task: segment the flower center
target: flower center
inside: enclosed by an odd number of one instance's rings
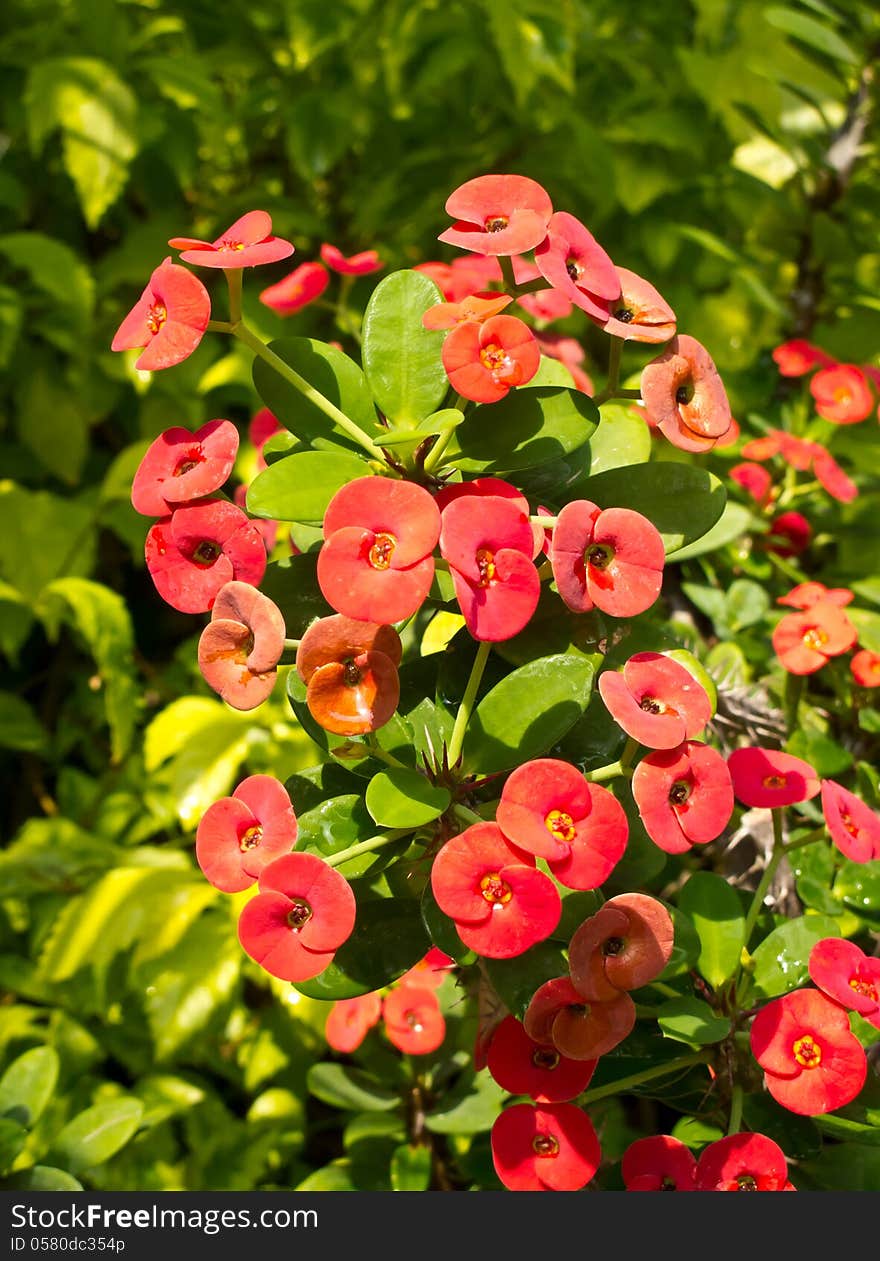
[[[486,589],[492,582],[496,580],[496,567],[494,561],[494,553],[485,548],[480,548],[476,553],[475,558],[479,573],[479,586]]]
[[[397,544],[397,540],[393,535],[386,533],[377,534],[368,554],[369,564],[376,570],[387,570],[390,566],[393,553]]]
[[[566,262],[566,270],[571,280],[576,284],[583,272],[581,265],[573,258],[569,258]]]
[[[157,334],[167,318],[167,310],[163,303],[156,303],[148,308],[146,321],[148,330],[153,335]]]
[[[174,470],[173,476],[178,477],[187,473],[198,466],[201,454],[200,449],[196,447],[187,452],[180,460]]]
[[[787,780],[785,775],[773,774],[763,778],[762,783],[763,787],[773,790],[779,790],[786,787]]]
[[[552,1071],[557,1068],[560,1062],[560,1055],[555,1049],[551,1048],[540,1047],[535,1050],[532,1055],[532,1062],[535,1067],[542,1070]]]
[[[308,903],[297,898],[293,903],[292,907],[287,916],[287,921],[292,931],[299,932],[313,915],[312,909]]]
[[[357,686],[361,680],[361,673],[360,669],[354,660],[349,660],[344,663],[343,676],[343,681],[346,686],[351,687]]]
[[[512,891],[507,883],[502,879],[498,873],[489,873],[482,878],[479,886],[483,897],[488,903],[498,905],[506,905],[512,898]]]
[[[824,631],[817,627],[812,627],[803,634],[802,641],[805,646],[819,652],[828,641],[829,637]]]
[[[261,824],[258,823],[248,828],[241,836],[239,842],[240,851],[244,853],[250,850],[259,844],[263,835],[263,829]]]
[[[614,557],[614,552],[612,548],[608,546],[600,544],[593,544],[585,551],[585,562],[597,569],[604,570],[609,566]]]
[[[210,540],[202,540],[195,549],[191,558],[196,564],[203,566],[208,566],[214,563],[222,550],[219,544]]]
[[[861,996],[868,998],[874,1001],[878,1001],[878,990],[875,983],[858,975],[854,975],[848,982],[849,986],[853,991]]]
[[[858,838],[860,834],[860,828],[847,812],[841,811],[840,816],[840,820],[848,834],[854,838]]]
[[[540,1156],[547,1157],[554,1157],[558,1155],[559,1151],[559,1143],[555,1136],[548,1134],[537,1134],[532,1141],[532,1146],[535,1153]]]
[[[408,1011],[405,1016],[405,1023],[412,1031],[417,1033],[423,1031],[424,1026],[417,1011]]]
[[[491,343],[480,350],[480,362],[490,373],[495,382],[510,385],[518,384],[522,375],[522,369],[518,362],[507,354],[504,348],[495,343]]]
[[[686,405],[690,403],[694,396],[694,388],[690,381],[679,386],[676,391],[675,398],[676,402],[680,405]]]
[[[490,233],[496,233],[502,231],[508,227],[509,221],[508,217],[504,215],[499,214],[491,216],[485,220],[485,230]]]
[[[606,939],[602,946],[602,952],[604,956],[616,956],[624,949],[625,943],[624,939],[619,937],[614,936]]]
[[[792,1047],[792,1052],[797,1063],[806,1069],[813,1069],[819,1066],[822,1060],[822,1051],[811,1035],[807,1034],[795,1041]]]
[[[648,696],[642,698],[639,706],[642,711],[655,715],[659,715],[665,712],[666,706],[660,701],[655,698]]]
[[[758,1186],[757,1181],[753,1175],[746,1173],[741,1173],[736,1177],[737,1189],[741,1191],[758,1191]]]
[[[575,839],[576,831],[572,817],[566,812],[558,810],[553,810],[545,817],[545,824],[554,838],[562,842],[570,843]]]
[[[243,243],[235,240],[223,239],[217,248],[221,252],[241,251],[245,248]]]
[[[685,804],[691,795],[692,789],[692,785],[686,781],[679,780],[674,782],[670,789],[668,799],[672,805],[677,806]]]
[[[660,1191],[674,1191],[678,1190],[675,1180],[666,1174],[661,1180]]]
[[[625,323],[633,322],[634,317],[634,313],[631,309],[624,307],[614,313],[615,318],[619,321]]]

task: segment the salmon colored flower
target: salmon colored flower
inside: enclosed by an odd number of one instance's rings
[[[445,978],[456,966],[454,960],[437,947],[433,945],[425,956],[399,978],[398,984],[403,985],[411,984],[420,988],[437,989],[443,982]]]
[[[369,1030],[378,1024],[382,1009],[382,1000],[379,992],[372,992],[361,996],[334,1002],[325,1023],[325,1036],[329,1046],[340,1053],[351,1053],[361,1045]]]
[[[259,295],[259,300],[282,318],[293,314],[320,298],[328,286],[330,278],[326,268],[319,262],[310,261],[303,263],[279,281],[263,289]]]
[[[838,938],[826,938],[816,942],[811,951],[809,959],[809,974],[814,983],[829,997],[847,1009],[855,1011],[880,1030],[880,958],[866,955],[854,942]]]
[[[172,263],[169,256],[153,273],[139,300],[120,325],[111,344],[111,351],[122,351],[143,347],[143,351],[135,363],[135,369],[142,371],[158,370],[172,366],[186,359],[201,342],[210,317],[210,298],[203,284],[185,268]]]
[[[820,792],[821,784],[816,772],[805,760],[784,752],[760,747],[745,747],[734,750],[729,756],[727,762],[736,798],[746,806],[758,808],[777,808],[809,800]]]
[[[170,247],[183,251],[180,258],[187,263],[228,270],[271,263],[282,260],[294,253],[294,246],[289,242],[272,235],[272,221],[268,213],[259,210],[249,212],[237,219],[222,235],[212,242],[189,238],[173,238],[168,243]]]
[[[621,1162],[621,1175],[628,1191],[696,1191],[696,1159],[686,1144],[669,1135],[655,1135],[636,1140],[624,1152]]]
[[[458,302],[485,290],[492,284],[501,285],[503,280],[501,269],[497,257],[487,257],[476,254],[470,254],[466,256],[454,259],[450,267],[448,300]]]
[[[728,1136],[709,1144],[700,1155],[696,1170],[696,1189],[702,1191],[740,1192],[745,1191],[792,1191],[796,1189],[789,1180],[785,1154],[775,1141],[762,1134],[742,1132]]]
[[[546,191],[532,179],[516,175],[489,174],[468,181],[453,192],[446,201],[445,210],[455,221],[452,227],[440,234],[438,240],[479,254],[493,256],[508,256],[532,250],[544,240],[552,213],[552,204]]]
[[[729,476],[746,491],[759,507],[763,508],[768,504],[772,496],[773,479],[771,475],[762,465],[752,462],[742,462],[732,467],[729,471]]]
[[[585,1090],[594,1073],[597,1060],[573,1060],[561,1055],[550,1043],[538,1043],[527,1034],[521,1022],[511,1015],[507,1015],[493,1032],[488,1050],[487,1065],[490,1075],[504,1090],[513,1095],[528,1095],[538,1103],[554,1103],[570,1101]]]
[[[812,536],[812,528],[806,518],[799,512],[790,511],[781,514],[772,520],[769,531],[765,538],[764,544],[766,549],[786,558],[799,555],[805,551]]]
[[[608,318],[608,302],[616,302],[621,292],[620,277],[610,258],[583,223],[570,214],[561,212],[553,215],[549,222],[546,239],[535,249],[535,262],[541,273],[555,289],[590,316],[602,321]]]
[[[650,839],[668,854],[685,853],[694,845],[707,843],[720,836],[730,819],[734,806],[731,776],[723,757],[713,748],[695,740],[687,740],[676,748],[654,752],[644,757],[635,768],[632,781],[632,791],[641,818]]]
[[[389,721],[399,703],[400,687],[397,669],[402,655],[401,640],[392,626],[364,622],[338,615],[318,619],[309,626],[302,638],[296,655],[296,669],[307,686],[307,705],[314,720],[327,731],[345,736],[358,735],[376,730]]]
[[[464,398],[480,403],[493,403],[506,396],[511,388],[525,384],[535,376],[540,365],[540,352],[533,331],[515,316],[495,315],[481,324],[470,320],[457,324],[446,337],[441,352],[443,364],[453,389]]]
[[[392,1044],[399,1050],[407,1054],[429,1054],[440,1047],[445,1037],[446,1027],[434,989],[429,987],[420,988],[413,984],[393,988],[384,1000],[383,1015],[386,1033]]]
[[[253,886],[264,866],[294,849],[299,824],[284,785],[272,776],[259,774],[248,777],[239,784],[231,795],[213,802],[201,817],[196,834],[196,860],[209,883],[223,892],[236,893]]]
[[[855,1099],[865,1082],[867,1067],[865,1052],[851,1030],[846,1010],[817,989],[799,989],[773,1000],[758,1012],[753,1021],[750,1038],[752,1053],[763,1070],[766,1089],[781,1106],[800,1115],[814,1116],[837,1110]]]
[[[275,685],[277,664],[284,650],[285,626],[282,614],[274,602],[246,582],[230,581],[219,590],[211,611],[211,620],[201,633],[198,648],[199,668],[207,683],[228,704],[236,709],[246,711],[257,707],[268,697]]]
[[[167,429],[153,441],[141,461],[133,479],[131,501],[136,511],[149,516],[165,516],[177,505],[209,495],[221,487],[232,471],[239,443],[238,430],[229,420],[217,419],[208,422],[195,432],[179,427]]]
[[[773,458],[781,452],[783,432],[778,430],[772,430],[767,435],[748,441],[742,448],[741,453],[748,461],[765,461]]]
[[[259,518],[252,518],[252,522],[258,529],[262,535],[267,554],[271,553],[277,540],[279,523],[271,519]],[[241,483],[235,490],[233,497],[234,505],[246,512],[247,500],[247,486]]]
[[[809,609],[821,601],[830,603],[841,607],[850,604],[855,597],[853,592],[847,588],[827,588],[821,582],[809,581],[797,585],[784,596],[778,598],[776,602],[793,608],[804,610]]]
[[[816,404],[816,410],[823,418],[838,424],[850,424],[862,421],[870,414],[874,406],[874,397],[863,371],[855,364],[836,364],[819,370],[812,378],[809,387]]]
[[[672,658],[659,653],[647,652],[633,655],[625,664],[621,672],[603,670],[598,679],[599,692],[608,711],[627,735],[652,749],[672,748],[700,734],[712,715],[711,702],[704,688],[684,666]]]
[[[459,300],[454,295],[454,279],[451,265],[444,262],[429,262],[415,264],[412,269],[426,275],[437,285],[446,301],[450,302]]]
[[[382,269],[384,265],[375,249],[366,250],[347,257],[335,246],[325,242],[320,248],[320,255],[323,262],[332,270],[340,274],[354,276],[369,274]]]
[[[629,340],[647,343],[661,343],[669,340],[676,334],[676,317],[674,312],[654,287],[636,273],[617,266],[616,270],[620,284],[620,294],[618,299],[601,304],[607,307],[604,320],[588,312],[589,317],[607,333],[625,341]]]
[[[838,603],[821,598],[802,611],[784,615],[774,629],[771,637],[774,650],[786,670],[795,675],[806,675],[818,671],[833,657],[848,651],[857,641],[857,630]]]
[[[658,977],[670,959],[674,940],[673,922],[666,908],[655,898],[639,893],[625,893],[609,899],[597,912],[582,923],[572,936],[569,948],[569,968],[573,985],[588,1002],[611,1002],[625,992],[642,987]]]
[[[871,688],[880,686],[880,654],[866,649],[862,649],[855,653],[850,661],[850,669],[856,683],[862,687]]]
[[[552,287],[519,296],[516,302],[536,320],[546,323],[559,319],[567,318],[573,310],[571,299]],[[515,282],[519,287],[540,278],[541,272],[537,265],[520,254],[513,257],[512,262]]]
[[[254,414],[249,423],[248,430],[248,439],[260,452],[267,441],[277,433],[282,432],[284,427],[272,411],[268,407],[263,407]]]
[[[839,502],[848,503],[857,498],[859,493],[857,485],[844,471],[829,452],[823,449],[815,457],[813,463],[813,470],[816,477],[828,493]]]
[[[689,452],[701,452],[712,448],[727,432],[731,423],[731,411],[725,388],[713,360],[706,349],[695,338],[685,335],[675,337],[663,353],[646,365],[641,376],[641,391],[646,410],[652,415],[657,427],[672,444]]]
[[[369,476],[347,482],[333,497],[326,510],[323,524],[324,542],[317,560],[317,580],[326,601],[339,613],[357,620],[389,623],[404,620],[416,612],[426,598],[434,576],[433,550],[440,535],[440,511],[428,491],[413,482]]]
[[[560,361],[572,376],[575,388],[591,396],[596,393],[593,381],[582,365],[586,357],[584,349],[576,339],[558,334],[543,331],[535,334],[542,354]]]
[[[507,779],[496,812],[496,822],[511,844],[546,860],[552,875],[566,887],[582,890],[594,889],[603,884],[623,855],[627,844],[628,826],[624,809],[608,790],[588,783],[576,767],[560,760],[547,758],[530,761],[517,768]]]
[[[248,956],[275,978],[292,982],[301,982],[318,975],[332,962],[335,952],[350,936],[355,924],[356,904],[350,885],[337,871],[315,855],[304,852],[296,852],[276,859],[261,870],[259,878],[259,893],[244,905],[238,924],[239,941]]]
[[[537,870],[532,856],[510,844],[496,823],[474,824],[446,843],[436,856],[431,871],[431,888],[440,909],[454,920],[460,937],[465,945],[487,958],[510,958],[522,953],[537,942],[546,939],[557,926],[561,913],[561,902],[557,889],[548,876]]]
[[[861,863],[880,859],[880,817],[858,797],[833,780],[826,779],[821,782],[821,800],[824,817],[833,842],[844,855],[852,861]]]
[[[565,1102],[537,1106],[521,1102],[503,1110],[492,1127],[491,1144],[494,1167],[505,1188],[514,1191],[579,1191],[593,1179],[601,1160],[601,1150],[594,1128],[587,1114],[573,1104]]]
[[[158,593],[170,605],[182,613],[209,612],[220,589],[232,579],[256,586],[262,580],[267,563],[266,550],[260,530],[238,507],[224,500],[208,500],[176,507],[168,517],[161,518],[148,532],[145,543],[146,563]]]
[[[636,1008],[629,994],[622,992],[609,1002],[588,1002],[572,982],[569,976],[552,979],[540,986],[530,1001],[523,1018],[524,1030],[537,1042],[550,1044],[567,1057],[581,1061],[594,1060],[609,1052],[626,1039],[636,1023]]]
[[[550,556],[555,581],[561,598],[575,612],[590,611],[594,606],[613,616],[628,617],[643,612],[653,604],[661,589],[665,557],[663,541],[655,526],[640,513],[624,508],[601,509],[587,500],[576,500],[562,507],[554,528]]]
[[[460,482],[448,482],[435,493],[435,501],[442,514],[448,504],[457,499],[468,496],[487,497],[499,497],[508,500],[516,505],[527,518],[531,512],[527,498],[511,483],[495,477],[487,476]],[[534,540],[532,555],[533,560],[544,549],[545,530],[537,524],[532,524]]]
[[[479,324],[498,314],[514,300],[508,295],[486,291],[463,298],[459,303],[445,302],[429,308],[422,316],[422,325],[427,329],[452,329],[462,323],[469,322]]]
[[[772,357],[778,368],[780,375],[788,377],[804,376],[818,366],[831,366],[835,361],[820,349],[804,339],[794,339],[777,346],[772,353]]]

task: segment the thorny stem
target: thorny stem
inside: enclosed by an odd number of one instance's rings
[[[448,748],[448,765],[454,767],[460,756],[467,726],[489,654],[491,646],[488,641],[480,641],[464,694],[458,710]]]

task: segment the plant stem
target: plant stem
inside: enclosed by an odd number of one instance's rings
[[[480,641],[463,697],[457,713],[448,748],[448,763],[450,767],[454,766],[460,757],[466,730],[491,647],[488,641]]]
[[[727,1132],[728,1136],[739,1133],[742,1120],[743,1098],[743,1089],[741,1085],[735,1084],[732,1091],[729,1123]]]
[[[398,768],[409,769],[406,765],[380,746],[375,733],[371,732],[364,735],[364,743],[371,756],[386,763],[387,765]]]
[[[593,400],[597,406],[613,397],[618,391],[621,359],[623,343],[620,339],[612,337],[609,352],[609,359],[608,378],[605,388],[596,395]]]
[[[423,469],[426,474],[432,473],[440,464],[443,456],[457,428],[457,424],[442,428],[434,445],[428,453],[423,464]]]
[[[646,1083],[658,1077],[677,1072],[695,1065],[707,1062],[704,1053],[695,1053],[653,1067],[586,1092],[581,1098],[582,1105],[587,1106],[600,1100],[623,1092]]]
[[[784,688],[784,709],[786,728],[790,736],[797,727],[798,713],[801,699],[805,688],[806,676],[787,673]]]
[[[558,518],[554,516],[544,515],[536,514],[538,515],[530,515],[529,520],[531,524],[536,524],[549,529],[555,528]]]
[[[771,810],[774,838],[774,848],[761,879],[755,891],[745,922],[743,936],[743,946],[747,949],[750,936],[762,908],[764,897],[772,881],[778,866],[785,854],[782,830],[782,812],[780,808]]]
[[[502,280],[505,291],[516,293],[518,289],[516,282],[513,268],[512,259],[508,256],[499,256],[498,261],[500,265],[502,273]],[[546,281],[543,286],[546,287]]]
[[[482,823],[486,821],[476,812],[458,803],[453,804],[453,814],[459,821],[464,823],[468,826],[478,823]]]
[[[229,303],[229,319],[230,325],[234,326],[240,323],[242,318],[242,299],[243,277],[242,268],[224,270],[228,287]]]
[[[286,649],[297,651],[302,640],[293,638],[285,638],[284,643],[285,650]]]
[[[209,332],[231,333],[233,330],[233,325],[227,321],[209,320],[205,330]]]
[[[360,855],[378,850],[394,842],[411,833],[414,829],[408,828],[393,830],[358,843],[346,849],[323,860],[328,866],[335,868]]]
[[[628,778],[632,775],[631,764],[632,760],[640,746],[639,742],[629,737],[619,760],[586,773],[584,777],[589,783],[599,783],[623,776]]]

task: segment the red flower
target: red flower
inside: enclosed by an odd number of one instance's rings
[[[229,581],[235,579],[256,586],[262,580],[267,563],[266,550],[260,530],[238,507],[226,501],[216,500],[183,505],[174,509],[170,516],[161,518],[148,532],[145,543],[146,562],[157,591],[166,602],[181,612],[196,613],[209,611],[220,589]]]
[[[642,987],[658,977],[671,957],[674,937],[673,922],[666,908],[656,899],[641,893],[626,893],[609,899],[597,912],[582,923],[572,937],[569,947],[569,968],[573,985],[588,1002],[611,1002],[625,992]]]
[[[573,309],[573,304],[567,296],[552,288],[548,288],[520,296],[517,300],[518,304],[537,320],[547,323],[568,317]],[[512,261],[515,281],[519,287],[541,277],[541,271],[535,263],[520,255],[513,257]]]
[[[453,960],[436,946],[432,946],[424,957],[399,978],[398,984],[403,985],[411,984],[418,987],[435,989],[442,985],[446,975],[456,966]]]
[[[624,665],[622,672],[604,671],[599,677],[598,686],[601,697],[611,715],[628,736],[653,749],[672,748],[701,733],[712,714],[711,702],[704,688],[685,667],[672,658],[659,653],[647,652],[633,655]]]
[[[621,1163],[621,1174],[628,1191],[693,1191],[697,1189],[695,1180],[697,1163],[690,1149],[680,1140],[668,1135],[657,1135],[636,1140],[625,1150]]]
[[[518,318],[506,315],[495,315],[481,324],[470,320],[456,325],[445,339],[441,352],[443,364],[453,388],[463,397],[479,403],[493,403],[506,396],[510,388],[525,384],[535,376],[540,365],[540,352],[534,333]]]
[[[283,427],[277,417],[266,406],[257,411],[249,422],[248,431],[248,439],[260,452],[269,438],[282,431]]]
[[[812,607],[821,601],[837,605],[842,607],[852,602],[854,594],[849,588],[826,588],[821,582],[809,581],[797,585],[783,597],[778,597],[777,602],[790,607],[804,610]]]
[[[327,602],[341,614],[358,620],[388,623],[400,621],[415,613],[426,597],[434,577],[433,551],[440,533],[440,513],[430,493],[416,483],[369,476],[349,481],[334,496],[326,510],[323,527],[325,541],[317,559],[317,580]]]
[[[414,265],[412,269],[428,276],[439,288],[445,300],[449,302],[459,300],[454,296],[453,285],[453,274],[451,265],[443,262],[425,262]]]
[[[446,212],[457,221],[439,236],[439,240],[483,255],[508,256],[528,251],[543,242],[552,213],[552,204],[546,191],[533,180],[523,176],[490,174],[467,181],[451,194],[445,204]]]
[[[821,781],[821,801],[825,820],[833,842],[842,853],[852,861],[861,863],[880,858],[880,817],[858,797],[834,781],[826,779]]]
[[[880,654],[866,649],[862,649],[854,654],[850,661],[850,668],[855,681],[859,686],[869,688],[880,686]]]
[[[489,1044],[487,1066],[492,1077],[504,1090],[513,1095],[530,1095],[537,1103],[554,1103],[570,1101],[585,1090],[594,1073],[597,1060],[573,1060],[562,1055],[550,1044],[537,1042],[527,1034],[521,1022],[511,1015],[507,1015],[493,1033]]]
[[[676,333],[676,315],[656,289],[640,276],[619,266],[616,270],[620,285],[620,295],[614,300],[601,303],[607,310],[604,318],[597,317],[588,311],[589,317],[607,333],[625,340],[631,340],[646,343],[660,343],[670,340]]]
[[[296,669],[307,686],[307,704],[312,717],[327,731],[346,736],[357,735],[376,730],[389,721],[399,703],[400,687],[397,669],[402,655],[400,638],[391,626],[363,622],[337,615],[318,619],[308,627],[297,650]]]
[[[496,822],[512,844],[546,860],[553,876],[566,887],[582,890],[594,889],[604,883],[624,853],[628,835],[628,826],[624,809],[608,790],[588,783],[573,765],[554,759],[538,759],[523,764],[507,778],[496,812]]]
[[[751,440],[744,444],[741,453],[748,461],[764,461],[772,458],[779,454],[782,448],[782,439],[785,435],[779,430],[772,430],[769,434],[756,439]]]
[[[772,520],[765,542],[766,548],[782,557],[792,557],[800,554],[808,547],[812,534],[812,528],[806,518],[799,512],[790,511],[781,514]]]
[[[837,938],[827,938],[819,941],[812,948],[809,960],[809,974],[814,983],[827,995],[845,1008],[855,1011],[880,1030],[880,958],[868,956],[853,942]]]
[[[479,324],[498,314],[514,300],[508,295],[487,291],[464,297],[461,302],[449,302],[439,303],[425,311],[422,317],[422,325],[427,329],[451,329],[462,323],[469,322]]]
[[[351,1053],[360,1046],[370,1029],[378,1023],[382,1009],[382,1000],[378,992],[373,992],[358,997],[334,1002],[325,1023],[325,1036],[329,1046],[336,1051],[343,1053]]]
[[[517,501],[495,495],[463,494],[445,506],[441,516],[440,551],[449,564],[457,599],[470,633],[478,640],[495,642],[507,639],[520,632],[534,613],[540,594],[540,581],[532,560],[535,550],[535,536],[527,514]]]
[[[650,753],[636,766],[632,781],[633,795],[647,833],[657,846],[668,853],[686,853],[694,844],[706,844],[721,834],[732,815],[734,802],[730,771],[722,756],[709,746],[694,740],[688,740],[676,748]]]
[[[609,310],[608,303],[617,301],[621,293],[621,283],[617,270],[607,254],[584,225],[571,214],[561,212],[553,215],[549,222],[547,237],[535,251],[535,262],[541,273],[552,286],[598,322],[606,322]]]
[[[786,670],[795,675],[807,675],[819,670],[833,657],[848,651],[856,642],[857,632],[851,621],[837,602],[821,598],[803,611],[784,615],[774,629],[771,637],[774,650]]]
[[[420,988],[414,985],[405,985],[395,988],[384,1000],[383,1015],[387,1037],[397,1049],[408,1054],[428,1054],[438,1049],[445,1038],[445,1021],[433,988]]]
[[[303,263],[279,281],[263,289],[259,295],[259,300],[282,318],[294,314],[319,298],[327,288],[330,278],[326,268],[319,262],[310,261]]]
[[[277,540],[278,530],[278,522],[270,519],[260,518],[253,518],[253,523],[258,529],[262,535],[267,554],[271,553]],[[235,488],[233,499],[234,505],[246,512],[248,486],[242,484]]]
[[[833,456],[824,449],[815,455],[813,463],[813,470],[816,477],[828,493],[839,502],[848,503],[853,501],[859,494],[858,487],[837,463]]]
[[[322,972],[332,961],[335,952],[349,937],[354,927],[356,908],[353,892],[344,877],[317,856],[304,852],[296,852],[277,859],[262,869],[259,878],[259,893],[246,904],[239,919],[239,941],[246,953],[266,971],[278,979],[294,982],[308,980]]]
[[[743,487],[759,507],[765,507],[771,499],[773,481],[771,474],[759,464],[751,462],[743,462],[732,467],[729,471],[729,476],[736,482]]]
[[[195,432],[179,427],[170,428],[156,438],[143,457],[133,479],[131,498],[134,509],[147,516],[166,516],[176,505],[209,495],[219,489],[231,474],[239,443],[238,430],[229,420],[216,419],[208,422]]]
[[[570,1102],[538,1106],[522,1103],[506,1108],[494,1123],[491,1134],[493,1162],[499,1178],[507,1189],[515,1191],[577,1191],[587,1185],[595,1175],[601,1160],[601,1150],[594,1128],[587,1114]]]
[[[466,496],[497,497],[509,500],[517,506],[527,518],[530,513],[530,507],[527,499],[515,486],[505,480],[489,476],[485,476],[462,482],[450,482],[441,487],[435,495],[435,501],[442,514],[449,503]],[[534,546],[531,554],[534,559],[543,550],[546,531],[540,526],[534,523],[532,527]]]
[[[293,254],[294,245],[271,234],[272,219],[265,211],[251,211],[240,217],[222,235],[212,242],[189,238],[173,238],[168,243],[171,247],[182,251],[181,258],[184,262],[213,268],[234,269],[277,262]]]
[[[273,690],[276,679],[276,667],[284,648],[285,626],[282,614],[273,601],[247,583],[232,581],[225,584],[218,593],[211,610],[211,620],[201,633],[198,648],[199,668],[207,683],[232,707],[239,710],[250,710],[261,704]]]
[[[759,747],[746,747],[732,751],[727,760],[736,798],[747,806],[761,808],[777,808],[809,800],[820,792],[820,781],[815,771],[807,762],[788,753]]]
[[[643,612],[653,604],[661,589],[665,555],[662,538],[652,523],[640,513],[624,508],[601,509],[586,499],[565,504],[559,515],[553,533],[550,555],[556,586],[565,604],[575,612],[590,611],[594,606],[613,616],[628,617]]]
[[[712,359],[704,347],[694,337],[678,335],[663,353],[646,365],[641,376],[641,394],[646,408],[665,437],[676,446],[686,451],[699,452],[709,450],[728,430],[731,423],[730,406],[722,380]]]
[[[191,273],[167,258],[153,273],[139,300],[120,325],[110,346],[114,352],[144,347],[134,366],[139,370],[156,370],[172,366],[187,358],[199,345],[210,318],[210,298],[203,284]]]
[[[622,992],[613,1000],[606,1002],[588,1002],[567,975],[545,982],[534,994],[523,1017],[524,1030],[538,1043],[550,1044],[567,1057],[581,1061],[594,1060],[611,1051],[625,1039],[633,1029],[636,1019],[635,1005],[629,994]]]
[[[850,424],[864,420],[873,410],[874,398],[865,376],[860,368],[852,364],[835,364],[818,371],[810,381],[810,391],[816,403],[816,409],[820,416],[835,423]]]
[[[226,893],[235,893],[251,887],[267,864],[292,850],[297,838],[298,824],[289,796],[281,783],[272,776],[259,774],[248,777],[239,784],[231,796],[223,797],[208,807],[200,820],[196,835],[196,859],[203,873],[214,887]]]
[[[447,842],[436,856],[431,872],[432,889],[440,909],[454,920],[460,936],[465,945],[487,958],[510,958],[522,953],[537,942],[546,939],[557,926],[561,912],[561,903],[557,889],[547,875],[535,869],[534,859],[508,842],[497,824],[487,822],[474,825]]]
[[[780,375],[788,377],[795,377],[805,375],[819,365],[826,366],[833,364],[834,360],[817,347],[802,339],[794,339],[780,345],[773,350],[772,357],[778,368]]]
[[[454,259],[449,269],[449,292],[444,294],[450,301],[457,302],[483,291],[492,283],[502,284],[502,272],[497,258],[473,254]]]
[[[382,269],[384,265],[375,249],[366,250],[348,257],[344,256],[340,250],[332,244],[325,243],[320,246],[320,256],[324,263],[334,271],[340,274],[355,276],[369,274]]]
[[[755,1017],[751,1031],[751,1049],[758,1063],[764,1070],[765,1084],[772,1097],[785,1108],[798,1114],[812,1116],[833,1111],[851,1102],[859,1093],[866,1079],[867,1063],[864,1049],[851,1031],[846,1010],[817,990],[802,988],[771,1001]]]
[[[696,1169],[696,1190],[737,1192],[744,1191],[787,1191],[796,1189],[789,1181],[785,1154],[776,1142],[761,1134],[744,1132],[731,1135],[709,1144],[701,1153]]]

